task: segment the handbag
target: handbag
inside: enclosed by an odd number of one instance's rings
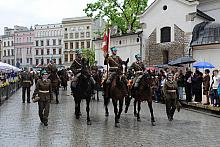
[[[33,103],[38,102],[40,99],[40,97],[38,96],[36,96],[32,98]]]

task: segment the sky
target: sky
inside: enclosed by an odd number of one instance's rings
[[[85,16],[85,14],[83,10],[86,6],[87,3],[91,3],[96,1],[98,0],[0,0],[0,35],[3,35],[4,30],[4,26],[5,27],[13,28],[14,25],[18,25],[25,26],[29,28],[37,24],[46,24],[61,23],[62,19],[65,18],[84,16]],[[155,0],[148,0],[148,5],[149,5]]]

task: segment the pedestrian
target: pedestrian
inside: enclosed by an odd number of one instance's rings
[[[211,105],[214,106],[219,106],[219,102],[218,87],[220,82],[220,78],[218,74],[219,74],[219,71],[218,70],[214,70],[213,72],[212,79],[211,90],[209,91],[213,91],[213,96],[211,98]]]
[[[192,72],[191,71],[187,71],[185,75],[185,81],[184,79],[185,83],[184,85],[185,85],[186,100],[187,102],[191,102],[192,100]]]
[[[210,70],[208,69],[205,70],[205,75],[203,79],[203,93],[206,97],[206,103],[205,101],[204,105],[209,105],[210,104],[209,101],[209,97],[210,83],[210,74],[209,76]]]
[[[33,77],[28,70],[28,69],[29,68],[25,67],[23,72],[21,74],[21,78],[22,94],[22,102],[25,103],[25,98],[26,92],[27,90],[27,103],[30,103],[30,89],[33,84]]]
[[[164,82],[163,91],[165,96],[166,110],[167,116],[169,121],[172,121],[173,119],[173,118],[175,111],[176,107],[176,103],[178,99],[178,87],[176,81],[174,81],[174,77],[172,73],[168,73],[170,74],[167,74],[167,79],[165,83]]]
[[[42,78],[37,81],[36,87],[34,91],[32,99],[33,99],[37,96],[40,97],[39,102],[38,100],[39,112],[39,116],[42,123],[46,126],[48,125],[48,120],[50,105],[50,103],[53,98],[52,89],[52,85],[50,79],[48,79],[48,74],[45,69],[41,72]]]
[[[178,85],[179,99],[182,100],[183,99],[183,95],[184,83],[184,78],[185,78],[183,73],[182,70],[180,70],[176,78],[177,84]]]
[[[193,101],[200,103],[202,102],[202,89],[203,75],[199,70],[196,70],[196,71],[192,79],[192,91],[194,96],[195,94],[195,100]]]

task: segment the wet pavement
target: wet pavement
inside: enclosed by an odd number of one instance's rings
[[[174,121],[170,122],[167,120],[165,112],[165,105],[161,104],[153,104],[154,111],[156,122],[156,126],[151,126],[149,110],[146,103],[142,103],[141,122],[137,122],[135,117],[133,115],[133,107],[130,107],[128,114],[123,113],[120,120],[120,128],[114,128],[114,115],[111,102],[109,106],[110,117],[105,117],[102,97],[99,102],[95,101],[91,101],[91,117],[92,125],[87,127],[86,120],[85,100],[83,101],[81,106],[82,116],[79,120],[75,119],[74,112],[74,101],[69,91],[64,91],[60,88],[60,104],[51,103],[51,105],[48,126],[46,127],[40,123],[38,115],[38,107],[37,103],[23,104],[21,100],[21,90],[11,97],[0,106],[0,147],[14,147],[18,146],[25,147],[40,147],[38,146],[47,147],[67,147],[71,146],[76,147],[146,147],[208,147],[220,147],[220,118],[195,112],[184,110],[175,113]]]

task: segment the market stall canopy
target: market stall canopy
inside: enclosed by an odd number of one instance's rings
[[[211,63],[205,62],[198,62],[192,66],[195,68],[215,68],[215,65],[214,67]]]
[[[188,64],[196,62],[197,61],[190,56],[183,56],[185,57],[181,57],[169,62],[168,65],[173,66],[177,66],[183,64]]]
[[[18,72],[22,70],[16,67],[6,63],[0,62],[0,71],[5,72],[9,72],[13,71]]]

